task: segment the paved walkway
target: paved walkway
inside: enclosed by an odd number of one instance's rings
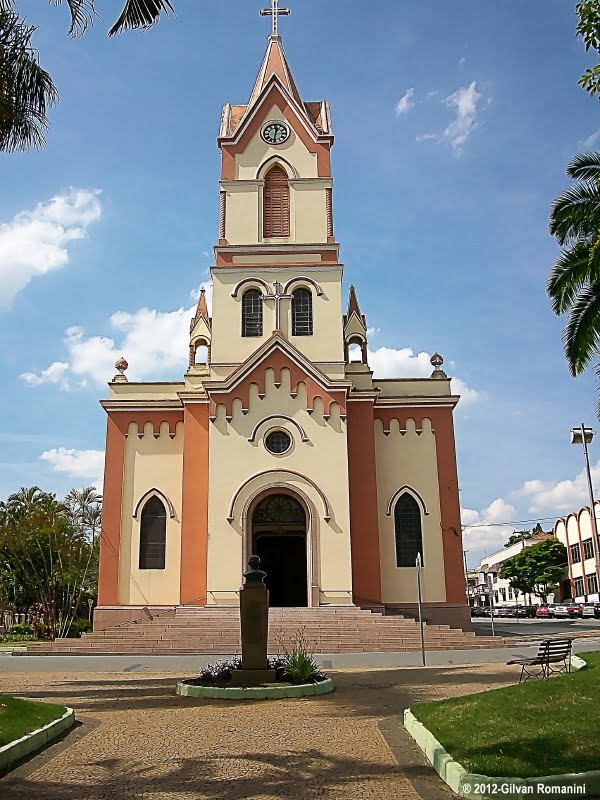
[[[334,673],[337,690],[331,695],[310,700],[230,704],[175,696],[176,674],[109,674],[45,673],[0,675],[0,691],[74,706],[81,725],[64,739],[0,781],[0,800],[269,800],[285,798],[292,800],[398,800],[449,800],[452,795],[425,762],[400,725],[402,709],[418,701],[463,694],[515,682],[517,672],[502,665],[408,669],[350,670]]]

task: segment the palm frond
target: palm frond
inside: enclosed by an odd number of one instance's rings
[[[600,186],[589,182],[583,182],[573,186],[561,194],[552,204],[550,218],[550,233],[555,237],[561,246],[578,239],[595,239],[600,231]]]
[[[600,339],[600,282],[596,282],[587,286],[580,292],[572,306],[569,320],[563,334],[565,352],[570,371],[573,376],[581,374],[593,358],[598,355]]]
[[[569,164],[567,168],[567,175],[574,179],[589,182],[600,182],[600,152],[587,152],[576,155]]]
[[[134,29],[146,29],[157,23],[162,13],[169,14],[169,12],[176,13],[169,0],[126,0],[122,13],[109,32],[109,37],[127,30]]]
[[[30,44],[35,28],[26,25],[14,11],[0,11],[0,151],[10,152],[42,147],[45,142],[44,133],[48,126],[46,115],[48,108],[56,104],[58,100],[58,94],[51,77],[38,63],[37,53]]]
[[[70,36],[75,37],[83,34],[86,30],[89,24],[93,24],[94,17],[97,16],[94,6],[94,0],[65,0],[68,6],[71,19],[69,31]],[[62,4],[63,0],[50,0],[51,4],[58,6]]]
[[[565,313],[573,303],[579,290],[586,284],[600,280],[600,251],[588,242],[580,241],[563,251],[557,260],[547,283],[547,289],[553,311],[558,315]]]

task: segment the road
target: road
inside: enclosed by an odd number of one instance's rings
[[[505,637],[513,637],[536,638],[551,635],[567,635],[597,632],[600,638],[600,619],[533,619],[511,618],[495,618],[494,623],[496,635],[501,635]],[[480,636],[491,636],[491,622],[489,618],[476,618],[472,620],[476,634]]]

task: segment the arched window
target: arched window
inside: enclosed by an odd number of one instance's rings
[[[242,300],[242,337],[257,337],[262,336],[263,330],[263,306],[261,293],[255,289],[251,289],[244,293]]]
[[[292,335],[297,336],[308,336],[313,334],[312,294],[308,289],[300,288],[294,291],[292,297]]]
[[[279,166],[275,164],[265,177],[263,200],[263,238],[290,237],[290,199],[287,173]]]
[[[152,496],[146,503],[141,514],[140,536],[139,569],[165,569],[166,530],[167,517],[164,505],[157,496]]]
[[[417,554],[420,553],[423,560],[421,512],[417,502],[409,493],[403,493],[396,503],[394,514],[397,567],[415,567]]]

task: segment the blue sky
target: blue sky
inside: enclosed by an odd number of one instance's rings
[[[428,374],[428,353],[442,352],[466,399],[455,415],[462,504],[466,525],[465,545],[470,563],[501,545],[514,526],[495,523],[550,517],[578,508],[586,500],[581,449],[569,445],[568,429],[582,421],[593,425],[596,394],[594,375],[570,379],[559,340],[563,323],[550,312],[544,284],[558,250],[546,231],[551,200],[568,185],[564,168],[574,153],[600,144],[600,106],[576,85],[589,60],[575,36],[574,3],[557,0],[472,0],[400,2],[297,0],[281,25],[287,54],[305,100],[328,98],[334,118],[335,233],[342,246],[346,289],[352,281],[371,328],[372,364],[380,374]],[[66,11],[31,0],[18,2],[38,31],[34,41],[62,94],[42,152],[0,156],[0,365],[1,371],[0,498],[22,485],[36,484],[60,493],[98,478],[106,423],[100,405],[116,354],[128,357],[131,376],[180,380],[186,361],[185,330],[195,290],[205,281],[218,231],[218,154],[216,139],[222,102],[246,102],[262,58],[269,24],[250,0],[215,3],[175,0],[178,16],[145,33],[134,32],[109,40],[106,34],[120,3],[97,3],[109,10],[82,39],[68,40]],[[600,486],[597,443],[590,450]]]

